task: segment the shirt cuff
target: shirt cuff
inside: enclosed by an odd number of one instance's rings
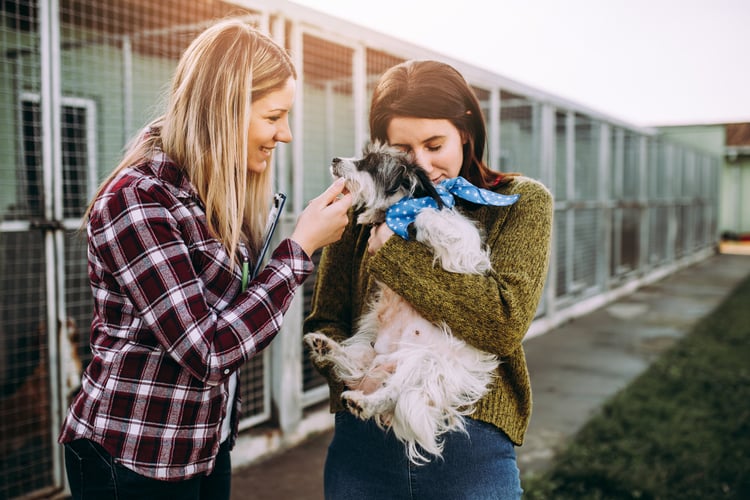
[[[314,263],[299,244],[294,240],[287,238],[282,241],[274,252],[271,258],[277,258],[288,263],[294,274],[297,278],[298,282],[302,282],[309,275],[314,271]]]

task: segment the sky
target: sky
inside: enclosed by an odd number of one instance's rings
[[[750,122],[750,0],[346,0],[292,0],[297,3],[488,70],[635,125],[646,126]]]

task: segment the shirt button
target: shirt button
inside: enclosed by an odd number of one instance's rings
[[[225,375],[230,373],[230,368],[229,370],[228,368],[224,370],[224,373]]]

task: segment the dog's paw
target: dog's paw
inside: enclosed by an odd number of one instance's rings
[[[358,418],[365,420],[367,417],[365,414],[365,409],[360,402],[360,398],[363,394],[362,391],[345,391],[341,396],[342,403],[346,410]]]
[[[316,333],[315,332],[304,335],[303,339],[314,357],[321,358],[328,356],[332,351],[332,340],[324,334]]]
[[[380,426],[386,428],[387,428],[391,427],[393,420],[393,414],[379,414],[377,417]]]

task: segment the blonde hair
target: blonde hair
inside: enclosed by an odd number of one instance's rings
[[[288,54],[270,38],[251,26],[239,20],[226,20],[214,24],[199,35],[184,52],[175,71],[167,99],[166,112],[148,125],[149,133],[136,139],[118,166],[99,187],[97,197],[122,169],[148,161],[159,148],[183,170],[195,188],[205,207],[209,232],[224,244],[234,261],[240,241],[247,244],[252,256],[258,255],[272,197],[271,168],[267,168],[261,173],[248,172],[248,135],[252,102],[283,87],[290,78],[297,79],[296,71]],[[83,220],[88,219],[92,201]]]

